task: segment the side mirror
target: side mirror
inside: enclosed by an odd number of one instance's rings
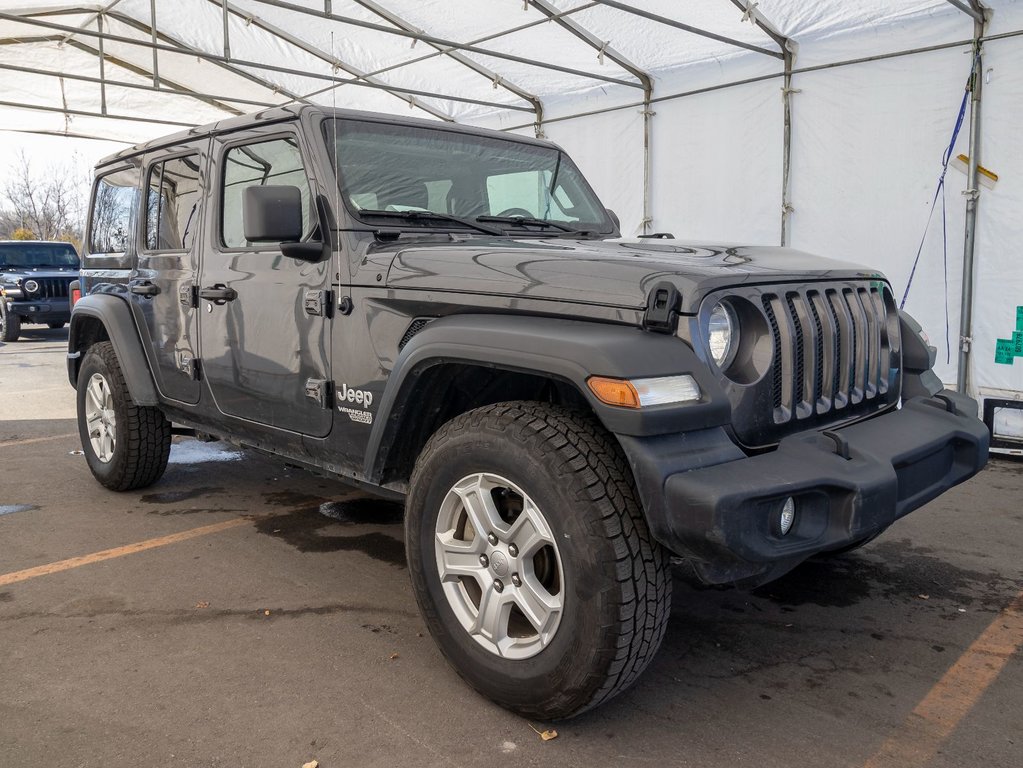
[[[297,186],[250,186],[244,190],[243,203],[243,231],[245,239],[251,242],[295,242],[301,240],[303,233],[303,223],[301,193]]]
[[[614,224],[616,229],[620,231],[621,227],[620,219],[616,213],[610,208],[606,208],[606,212],[607,214]]]

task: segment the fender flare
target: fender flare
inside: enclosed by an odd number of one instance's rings
[[[382,474],[387,455],[400,437],[406,409],[413,407],[412,396],[422,374],[433,366],[449,363],[469,364],[539,375],[568,382],[583,395],[603,425],[614,434],[642,436],[680,432],[728,424],[732,412],[726,394],[688,344],[676,336],[649,332],[630,326],[541,317],[465,314],[434,319],[410,340],[397,359],[386,384],[367,447],[364,475],[372,480]],[[621,378],[637,378],[691,374],[700,386],[701,400],[690,403],[650,407],[638,410],[609,406],[594,398],[585,381],[593,375]]]
[[[79,337],[85,318],[96,319],[102,324],[115,351],[133,401],[139,406],[154,406],[159,404],[159,397],[132,312],[126,301],[112,294],[91,294],[82,298],[75,304],[71,316],[68,346],[68,375],[72,387],[77,388],[77,376],[82,354]]]

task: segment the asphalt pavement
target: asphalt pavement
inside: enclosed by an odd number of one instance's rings
[[[496,707],[467,688],[439,655],[418,617],[405,565],[400,506],[367,497],[349,487],[219,443],[176,442],[166,477],[150,489],[116,495],[94,482],[81,455],[64,364],[65,331],[27,329],[21,341],[0,346],[0,767],[226,766],[298,768],[314,758],[322,768],[349,766],[843,766],[1023,766],[1023,501],[1023,462],[995,459],[982,474],[905,519],[863,550],[825,562],[809,562],[781,580],[754,591],[694,588],[679,566],[668,637],[652,666],[629,692],[593,712],[560,724],[530,722]],[[537,733],[551,728],[559,735],[545,742]]]

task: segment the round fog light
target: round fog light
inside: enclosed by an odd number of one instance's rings
[[[795,517],[795,503],[793,497],[787,497],[783,504],[778,520],[778,528],[780,535],[784,536],[788,534],[793,525]]]

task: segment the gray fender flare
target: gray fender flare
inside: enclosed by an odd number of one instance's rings
[[[68,347],[68,374],[72,387],[77,387],[77,376],[82,354],[80,335],[86,318],[98,320],[103,326],[115,351],[133,401],[139,406],[154,406],[159,404],[158,395],[131,309],[123,298],[111,294],[92,294],[82,298],[75,304],[71,316]]]
[[[731,413],[729,400],[708,369],[687,343],[675,336],[648,332],[632,326],[539,317],[463,314],[433,320],[405,346],[388,378],[367,447],[365,470],[367,478],[379,477],[387,453],[400,437],[405,409],[416,406],[411,397],[422,374],[433,366],[448,363],[464,363],[541,375],[571,383],[587,400],[600,421],[614,434],[641,436],[671,433],[728,424]],[[594,397],[585,382],[594,375],[622,378],[640,378],[691,374],[700,386],[701,400],[691,403],[645,408],[641,411],[605,405]]]

